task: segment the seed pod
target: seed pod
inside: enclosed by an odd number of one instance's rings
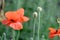
[[[34,17],[37,17],[37,14],[39,13],[35,12],[33,14]]]
[[[60,25],[60,18],[57,18],[57,21]]]
[[[42,7],[37,7],[37,10],[42,11]]]

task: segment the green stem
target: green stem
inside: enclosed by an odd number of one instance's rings
[[[12,39],[15,40],[15,30],[12,30],[13,35],[12,33]]]
[[[1,39],[2,40],[7,40],[6,35],[7,34],[3,33]]]
[[[36,18],[34,18],[34,22],[33,31],[33,40],[35,40],[35,29],[36,25],[35,27],[36,22]]]
[[[38,40],[40,40],[40,34],[39,36],[40,32],[40,12],[39,10],[38,21]]]
[[[20,30],[18,30],[18,34],[17,35],[16,40],[18,40],[20,35]]]
[[[60,22],[59,24],[59,29],[60,27]]]
[[[4,37],[4,40],[7,40],[6,35],[7,34],[3,33]]]

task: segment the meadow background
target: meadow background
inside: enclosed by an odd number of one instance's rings
[[[4,12],[10,11],[14,11],[20,8],[24,8],[25,10],[25,14],[23,14],[31,19],[27,22],[23,23],[23,27],[25,27],[21,30],[20,31],[19,39],[17,40],[33,40],[33,37],[34,39],[35,40],[58,40],[58,37],[53,38],[55,39],[50,39],[48,38],[49,34],[48,36],[49,31],[48,28],[51,27],[56,28],[56,30],[59,26],[57,22],[57,18],[60,18],[60,0],[5,0]],[[5,26],[7,25],[3,25],[1,22],[0,24],[0,37],[1,35],[0,39],[1,38],[3,39],[1,40],[4,40],[3,37],[4,39],[6,36],[7,40],[9,40],[11,39],[11,37],[10,35],[12,34],[11,29],[11,28]],[[35,18],[33,17],[33,13],[36,12],[37,12],[37,17]],[[37,10],[38,7],[41,7],[42,9],[42,11]],[[16,38],[17,32],[16,30],[15,36]],[[38,35],[39,37],[41,39],[38,39]],[[39,13],[40,13],[40,14],[39,15]],[[40,23],[39,24],[39,22],[40,22]],[[7,34],[4,34],[5,33]],[[34,37],[33,36],[34,34]]]

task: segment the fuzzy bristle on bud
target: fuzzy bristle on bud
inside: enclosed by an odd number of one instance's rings
[[[37,12],[34,12],[33,15],[35,17],[37,17]]]
[[[60,25],[60,18],[57,18],[57,21]]]
[[[42,11],[42,7],[37,7],[37,10]]]

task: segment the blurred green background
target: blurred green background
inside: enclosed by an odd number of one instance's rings
[[[42,11],[40,13],[40,17],[39,15],[40,19],[39,22],[40,20],[40,26],[39,26],[40,28],[39,32],[40,34],[39,33],[40,39],[41,40],[50,40],[48,37],[49,30],[47,29],[50,27],[56,28],[57,29],[59,25],[58,24],[56,20],[58,19],[56,18],[60,18],[60,0],[5,0],[5,5],[4,10],[5,12],[10,11],[14,11],[20,8],[24,8],[25,10],[25,16],[29,17],[31,19],[27,22],[23,23],[24,28],[21,30],[20,31],[20,35],[19,40],[32,40],[33,39],[33,35],[34,23],[33,13],[36,12],[38,13],[37,8],[40,7],[42,8]],[[38,17],[36,18],[35,29],[35,34],[34,32],[35,36],[34,38],[36,39],[34,40],[39,40],[37,39],[38,29],[38,24],[39,24],[38,21]],[[4,25],[0,23],[0,35],[2,35],[5,31],[6,33],[6,29],[5,25]],[[10,35],[11,34],[10,30],[11,32],[10,28],[8,32],[7,30],[7,35]],[[53,40],[57,40],[57,37],[53,39]]]

